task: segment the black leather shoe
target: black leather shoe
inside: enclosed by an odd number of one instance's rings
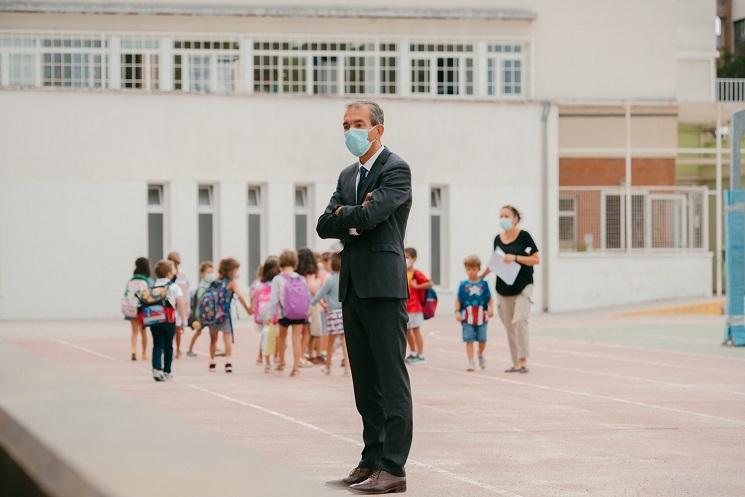
[[[346,488],[358,483],[360,483],[368,479],[373,472],[371,469],[357,467],[351,471],[347,477],[339,480],[334,480],[326,482],[326,486],[341,488]]]
[[[362,482],[350,486],[349,490],[355,493],[362,494],[376,494],[399,493],[406,492],[407,489],[406,478],[393,475],[383,470],[376,470],[371,474],[369,478]]]

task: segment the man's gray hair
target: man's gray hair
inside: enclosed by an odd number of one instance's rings
[[[352,108],[362,107],[366,107],[369,109],[371,117],[371,124],[374,126],[380,124],[384,124],[384,114],[382,108],[376,103],[372,101],[362,100],[357,100],[347,105],[347,109]]]

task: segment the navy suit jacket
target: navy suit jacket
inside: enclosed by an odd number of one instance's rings
[[[404,238],[412,200],[410,168],[404,160],[386,148],[378,156],[365,180],[359,202],[357,201],[356,182],[359,165],[357,161],[340,172],[336,189],[328,205],[317,221],[317,233],[322,239],[335,238],[341,240],[344,246],[341,256],[339,299],[344,302],[351,280],[358,298],[387,298],[408,299],[408,286],[404,253]],[[362,206],[362,201],[370,191],[373,197],[367,205]],[[350,228],[356,228],[361,235],[353,236],[348,233]],[[339,216],[333,214],[341,206]]]

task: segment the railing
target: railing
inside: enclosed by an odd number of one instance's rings
[[[671,185],[665,186],[633,187],[630,192],[630,198],[625,188],[596,186],[590,187],[571,186],[560,187],[558,211],[560,252],[616,252],[630,250],[635,251],[704,251],[708,249],[707,187],[684,187]],[[630,241],[627,232],[627,202],[630,202],[631,228]]]
[[[717,78],[717,100],[721,102],[745,102],[745,78]]]

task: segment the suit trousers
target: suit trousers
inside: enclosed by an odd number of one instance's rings
[[[413,432],[412,398],[408,373],[405,363],[407,314],[405,300],[393,298],[358,298],[350,277],[349,287],[343,305],[343,319],[345,335],[352,375],[356,407],[362,418],[364,447],[359,467],[374,469],[380,468],[396,476],[405,476],[404,467],[411,447]]]

